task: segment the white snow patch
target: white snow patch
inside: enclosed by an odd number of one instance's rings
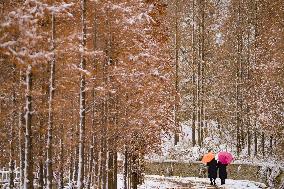
[[[167,189],[173,187],[178,187],[182,185],[183,184],[187,184],[193,188],[199,189],[206,188],[209,186],[210,182],[208,178],[186,177],[168,177],[153,175],[147,175],[145,178],[145,183],[139,186],[138,189]],[[266,185],[262,183],[249,181],[245,180],[234,180],[228,179],[226,180],[226,184],[221,186],[220,181],[220,179],[216,179],[218,188],[229,189],[253,189],[266,188]],[[122,175],[118,175],[118,189],[123,189],[123,179]]]

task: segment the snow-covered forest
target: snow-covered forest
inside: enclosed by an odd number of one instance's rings
[[[199,184],[205,180],[188,178],[168,178],[167,182],[159,176],[149,176],[146,172],[146,164],[150,162],[199,162],[204,154],[211,150],[215,153],[227,151],[233,154],[235,163],[260,166],[264,172],[270,171],[264,183],[258,183],[255,187],[284,188],[284,57],[283,49],[284,41],[284,5],[282,0],[99,0],[0,0],[0,168],[8,170],[6,188],[41,189],[63,188],[94,189],[134,189],[151,188],[150,183],[155,183],[152,188],[172,188],[195,182]],[[231,179],[227,188],[240,188],[254,184],[250,182],[235,182]]]

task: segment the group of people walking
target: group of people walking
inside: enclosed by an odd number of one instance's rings
[[[222,164],[222,163],[218,161],[214,158],[215,159],[213,159],[209,162],[207,163],[208,169],[208,176],[210,179],[210,184],[212,185],[216,185],[217,172],[219,172],[219,177],[221,180],[221,185],[225,184],[225,179],[227,179],[227,172],[226,170],[227,164]]]
[[[208,167],[208,176],[210,179],[210,184],[212,185],[216,185],[217,172],[219,176],[219,177],[221,180],[221,185],[225,184],[225,179],[227,179],[227,172],[226,168],[228,164],[230,164],[233,160],[233,156],[229,152],[223,151],[218,153],[218,162],[215,158],[215,156],[211,149],[210,151],[209,149],[209,153],[205,154],[202,159],[201,161],[207,165]]]

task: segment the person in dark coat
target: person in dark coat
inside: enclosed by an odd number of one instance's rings
[[[220,162],[218,162],[217,167],[218,165],[219,173],[219,177],[221,180],[221,185],[225,184],[225,179],[227,179],[227,169],[226,171],[227,164],[223,164]]]
[[[209,162],[207,163],[208,169],[208,178],[210,178],[210,184],[212,185],[216,185],[217,171],[217,161],[215,159],[215,158],[213,159]]]

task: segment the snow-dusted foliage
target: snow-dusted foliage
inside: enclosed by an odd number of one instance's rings
[[[283,163],[283,120],[284,116],[283,57],[282,16],[283,8],[281,0],[229,0],[143,0],[121,1],[95,0],[68,1],[64,0],[32,0],[16,1],[9,0],[0,2],[0,166],[6,166],[10,163],[10,181],[12,181],[13,163],[20,167],[21,174],[20,187],[33,189],[34,174],[39,188],[51,188],[55,185],[60,188],[71,183],[68,187],[113,189],[118,180],[117,176],[121,166],[117,160],[123,160],[123,184],[135,187],[142,184],[145,177],[145,161],[151,160],[174,162],[180,161],[187,162],[200,160],[204,154],[211,150],[216,154],[221,151],[228,151],[234,155],[234,163],[247,164],[255,164],[263,166],[263,181],[272,188],[280,185]],[[204,175],[203,165],[201,165],[197,175]],[[168,168],[167,175],[173,175],[173,168]],[[247,182],[241,182],[237,186],[252,185]]]

